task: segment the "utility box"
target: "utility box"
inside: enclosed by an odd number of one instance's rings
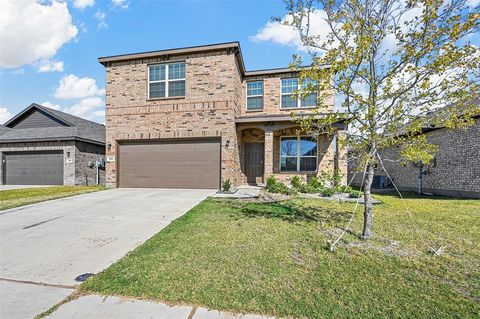
[[[374,175],[372,184],[372,188],[379,189],[385,188],[386,186],[386,176],[380,175]]]

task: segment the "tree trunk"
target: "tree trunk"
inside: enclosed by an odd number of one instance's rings
[[[365,200],[364,207],[364,224],[362,234],[362,239],[367,239],[371,238],[372,234],[372,230],[371,229],[373,220],[372,207],[371,187],[373,180],[374,171],[374,167],[372,164],[368,164],[366,172],[366,177],[364,180],[364,202]]]

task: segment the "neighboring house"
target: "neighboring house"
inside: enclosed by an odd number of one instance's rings
[[[399,158],[399,146],[394,146],[389,148],[382,152],[383,163],[389,175],[400,190],[409,191],[418,191],[419,185],[419,173],[421,168],[423,172],[422,176],[423,192],[448,196],[472,198],[480,198],[480,114],[474,117],[475,124],[465,129],[458,129],[452,130],[441,126],[437,127],[425,127],[423,131],[429,143],[438,145],[439,149],[432,164],[426,167],[421,167],[414,163],[400,163]],[[375,171],[374,186],[380,188],[393,187],[392,182],[388,179],[384,170],[379,167]],[[360,186],[362,173],[355,174],[355,163],[349,162],[349,181],[354,177],[352,185]]]
[[[221,181],[229,179],[235,187],[244,183],[262,184],[268,176],[275,175],[286,180],[293,175],[312,176],[321,172],[338,170],[346,178],[346,163],[343,150],[335,150],[334,136],[320,135],[317,140],[309,136],[296,134],[296,124],[291,120],[290,112],[311,113],[316,104],[316,94],[304,100],[292,98],[291,93],[298,88],[297,72],[286,68],[246,72],[239,42],[227,43],[123,55],[98,58],[106,69],[107,186],[120,187],[220,188]],[[334,102],[332,97],[329,109],[325,112],[334,112]],[[339,129],[345,129],[340,122]]]
[[[34,185],[94,185],[97,181],[97,167],[87,164],[94,164],[104,158],[105,150],[105,126],[100,124],[36,104],[32,104],[4,124],[0,131],[0,154],[2,161],[0,172],[0,180],[2,184]],[[98,169],[100,183],[104,183],[104,169]]]

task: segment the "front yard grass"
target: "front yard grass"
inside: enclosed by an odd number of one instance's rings
[[[86,193],[93,192],[105,189],[105,186],[54,186],[52,187],[47,187],[29,188],[0,191],[0,210],[8,209],[39,202],[55,199],[76,195]]]
[[[333,240],[350,216],[354,204],[332,202],[318,199],[296,199],[275,203],[262,203],[234,200],[207,199],[135,250],[103,272],[91,278],[81,286],[80,291],[151,299],[177,304],[201,305],[213,309],[273,315],[282,317],[319,318],[477,318],[480,312],[480,201],[439,198],[407,198],[404,203],[411,209],[416,228],[399,199],[391,195],[376,195],[384,203],[375,207],[374,239],[365,243],[357,238],[361,228],[361,211],[352,225],[353,232],[347,234],[332,254],[327,249],[329,240]],[[439,258],[430,253],[425,243],[435,247],[443,246],[443,252]]]

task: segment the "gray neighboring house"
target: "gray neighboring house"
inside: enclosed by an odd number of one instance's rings
[[[430,167],[422,167],[424,173],[422,177],[423,185],[423,192],[446,196],[470,198],[480,198],[480,114],[473,116],[474,124],[466,129],[458,129],[452,130],[442,126],[434,127],[425,127],[422,134],[426,135],[428,142],[439,146],[434,162]],[[384,164],[387,171],[401,191],[418,191],[419,177],[420,167],[413,163],[403,164],[385,160]],[[373,188],[384,188],[393,187],[382,168],[377,168],[375,174]],[[361,182],[361,173],[354,174],[356,170],[354,162],[349,162],[348,178],[349,182],[353,177],[352,185],[359,186]],[[399,159],[399,146],[393,146],[381,153],[384,158],[395,160]],[[479,106],[478,98],[474,103]]]
[[[97,168],[93,164],[105,157],[105,126],[76,116],[42,106],[34,103],[5,123],[0,129],[0,155],[2,162],[0,173],[0,184],[23,185],[95,185],[97,181]],[[104,184],[105,176],[103,168],[98,170],[100,184]]]

